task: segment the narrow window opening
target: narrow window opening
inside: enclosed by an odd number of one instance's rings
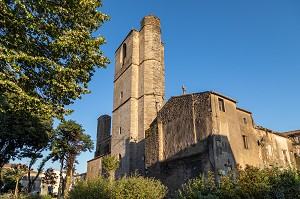
[[[248,119],[244,118],[243,119],[244,124],[247,124],[247,120]]]
[[[118,155],[119,162],[119,166],[121,169],[122,165],[122,158],[121,154]]]
[[[124,98],[123,97],[123,92],[120,92],[120,99]]]
[[[126,43],[124,43],[122,49],[122,63],[124,66],[126,56],[127,54],[127,50]]]
[[[225,107],[224,100],[220,98],[218,98],[219,110],[223,112],[225,112]]]
[[[248,137],[244,135],[243,134],[243,139],[244,147],[245,149],[249,149],[248,141]]]
[[[123,133],[122,132],[122,130],[120,126],[119,128],[119,134]]]

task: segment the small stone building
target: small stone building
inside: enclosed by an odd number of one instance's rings
[[[116,57],[114,83],[114,93],[112,117],[112,130],[110,134],[110,116],[106,115],[102,116],[98,119],[97,144],[95,158],[88,161],[87,178],[95,177],[103,173],[101,158],[106,154],[112,154],[120,159],[120,167],[116,172],[116,176],[128,175],[134,172],[138,172],[143,175],[158,178],[172,190],[177,188],[191,178],[198,176],[200,172],[214,171],[217,176],[224,174],[238,164],[243,167],[247,164],[263,168],[268,167],[299,167],[300,153],[299,143],[300,139],[300,130],[283,133],[278,133],[262,127],[256,126],[253,120],[251,112],[237,107],[237,101],[219,93],[212,91],[190,94],[172,97],[165,103],[164,45],[161,38],[160,20],[152,14],[143,18],[140,30],[132,29],[116,51]]]

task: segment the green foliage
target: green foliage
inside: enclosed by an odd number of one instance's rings
[[[238,173],[239,175],[236,181],[235,186],[233,189],[238,186],[240,188],[236,190],[238,196],[239,195],[242,198],[254,198],[252,197],[264,199],[265,198],[270,198],[269,194],[272,188],[272,184],[270,184],[269,179],[274,173],[269,172],[269,169],[265,169],[261,170],[259,168],[252,166],[247,165],[245,169],[243,170],[238,169]]]
[[[0,168],[11,159],[16,157],[21,158],[26,157],[30,157],[34,158],[41,154],[41,152],[47,145],[51,137],[52,131],[52,119],[39,115],[33,115],[28,112],[22,112],[10,111],[2,112],[0,106],[0,138],[0,151],[1,149],[0,157]]]
[[[44,177],[42,177],[42,183],[46,185],[55,185],[57,181],[58,177],[52,168],[48,168],[44,173]]]
[[[62,185],[62,168],[65,167],[66,169],[65,194],[68,193],[72,178],[74,170],[74,165],[76,161],[76,158],[81,152],[90,151],[90,153],[93,148],[93,143],[89,135],[83,133],[84,131],[81,125],[72,120],[70,120],[62,123],[57,127],[56,132],[56,136],[52,143],[52,148],[53,160],[59,160],[61,164],[60,176],[59,197],[60,197]]]
[[[59,159],[62,157],[68,159],[73,155],[77,156],[79,153],[93,150],[93,143],[89,135],[82,133],[85,131],[84,130],[81,125],[72,120],[62,122],[57,128],[55,131],[56,136],[53,141],[52,147],[52,151],[55,155],[55,158]]]
[[[11,179],[15,182],[15,189],[14,194],[16,199],[18,197],[19,187],[19,181],[28,171],[27,165],[23,164],[12,164],[10,169],[5,173],[5,177]]]
[[[57,117],[69,112],[65,107],[83,94],[89,93],[87,86],[94,72],[94,67],[105,67],[109,61],[98,47],[106,42],[103,37],[95,37],[91,34],[96,31],[109,17],[98,10],[102,5],[102,0],[96,0],[51,1],[21,0],[19,1],[11,0],[0,1],[1,14],[0,21],[0,37],[1,41],[0,52],[0,85],[1,95],[10,101],[6,110],[25,110],[31,112],[46,114]]]
[[[109,155],[105,155],[107,156],[104,156],[102,160],[103,168],[108,172],[114,171],[118,169],[119,165],[119,159],[117,157]]]
[[[128,178],[124,177],[115,181],[115,183],[111,186],[108,179],[100,178],[87,181],[82,181],[77,184],[74,189],[70,191],[68,199],[76,199],[80,198],[91,199],[96,199],[100,198],[107,199],[137,199],[135,198],[144,199],[160,199],[164,198],[167,192],[166,187],[156,180],[142,177],[137,175],[135,175]]]
[[[181,189],[177,193],[177,198],[191,199],[210,198],[226,199],[230,198],[239,199],[253,199],[251,198],[266,199],[270,198],[279,199],[289,199],[300,198],[300,177],[299,179],[300,172],[292,169],[286,169],[284,170],[276,168],[272,169],[264,169],[260,170],[259,168],[252,166],[246,166],[245,169],[239,169],[232,171],[227,175],[221,176],[218,182],[219,186],[216,186],[215,180],[211,174],[206,179],[202,173],[199,178],[190,180],[188,183],[183,185]]]
[[[134,176],[128,177],[130,178],[124,177],[116,181],[114,188],[114,195],[116,199],[124,199],[122,198],[135,199],[137,198],[142,199],[160,199],[164,198],[167,192],[167,188],[161,184],[161,182],[150,178],[146,178],[136,175],[132,175]]]
[[[111,191],[110,183],[109,183],[108,179],[102,178],[104,177],[99,177],[99,178],[86,181],[80,181],[69,193],[68,199],[78,199],[82,198],[89,199],[100,199],[98,198],[105,199],[110,199]]]
[[[115,177],[115,172],[119,167],[119,161],[120,161],[117,157],[109,155],[105,155],[107,156],[104,156],[102,160],[103,168],[108,172],[109,176],[109,180],[111,185],[112,185]]]
[[[13,193],[15,189],[16,185],[16,182],[10,179],[9,179],[5,181],[5,183],[1,188],[1,193]],[[21,186],[20,182],[18,186],[18,191],[21,191],[22,186]]]
[[[24,198],[28,199],[51,199],[53,198],[49,195],[41,195],[35,194],[37,195],[29,195]]]
[[[64,115],[73,112],[65,107],[84,95],[89,93],[88,85],[97,67],[105,67],[109,60],[105,57],[99,47],[107,41],[101,36],[96,37],[92,35],[109,17],[98,10],[103,5],[101,0],[44,1],[31,0],[6,0],[0,2],[0,120],[0,168],[11,159],[18,157],[24,149],[28,151],[39,150],[45,147],[49,140],[49,130],[51,130],[53,117],[63,119]]]
[[[199,199],[208,199],[219,198],[215,196],[216,190],[214,174],[210,171],[206,177],[204,174],[199,174],[201,175],[197,178],[189,180],[187,184],[182,185],[182,189],[178,190],[177,197],[177,198],[192,199],[196,198]]]
[[[12,164],[10,169],[5,173],[5,177],[9,178],[15,181],[17,181],[23,177],[28,171],[27,166],[26,164]]]

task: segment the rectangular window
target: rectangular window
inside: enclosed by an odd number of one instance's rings
[[[122,130],[120,126],[119,128],[119,134],[123,133],[122,132]]]
[[[288,162],[287,151],[285,150],[281,151],[283,152],[283,159],[286,161],[284,162]]]
[[[123,167],[122,166],[122,157],[120,153],[118,156],[119,164],[119,168]]]
[[[218,98],[219,110],[223,112],[225,112],[225,107],[224,100],[220,98]]]
[[[247,124],[247,119],[245,118],[243,118],[244,124]]]
[[[123,92],[120,92],[120,99],[124,98],[123,97]]]
[[[248,141],[248,137],[244,135],[243,134],[243,139],[244,147],[245,149],[249,149]]]

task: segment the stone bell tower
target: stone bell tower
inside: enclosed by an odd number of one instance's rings
[[[156,118],[158,109],[163,106],[165,97],[164,62],[164,47],[161,38],[160,19],[153,15],[150,15],[143,18],[141,22],[141,27],[140,31],[132,29],[118,48],[115,53],[116,58],[115,64],[114,87],[113,115],[112,120],[112,134],[111,153],[120,158],[120,167],[117,171],[116,175],[127,174],[137,171],[142,174],[145,174],[144,154],[145,150],[144,146],[145,130],[148,129],[152,121]]]

